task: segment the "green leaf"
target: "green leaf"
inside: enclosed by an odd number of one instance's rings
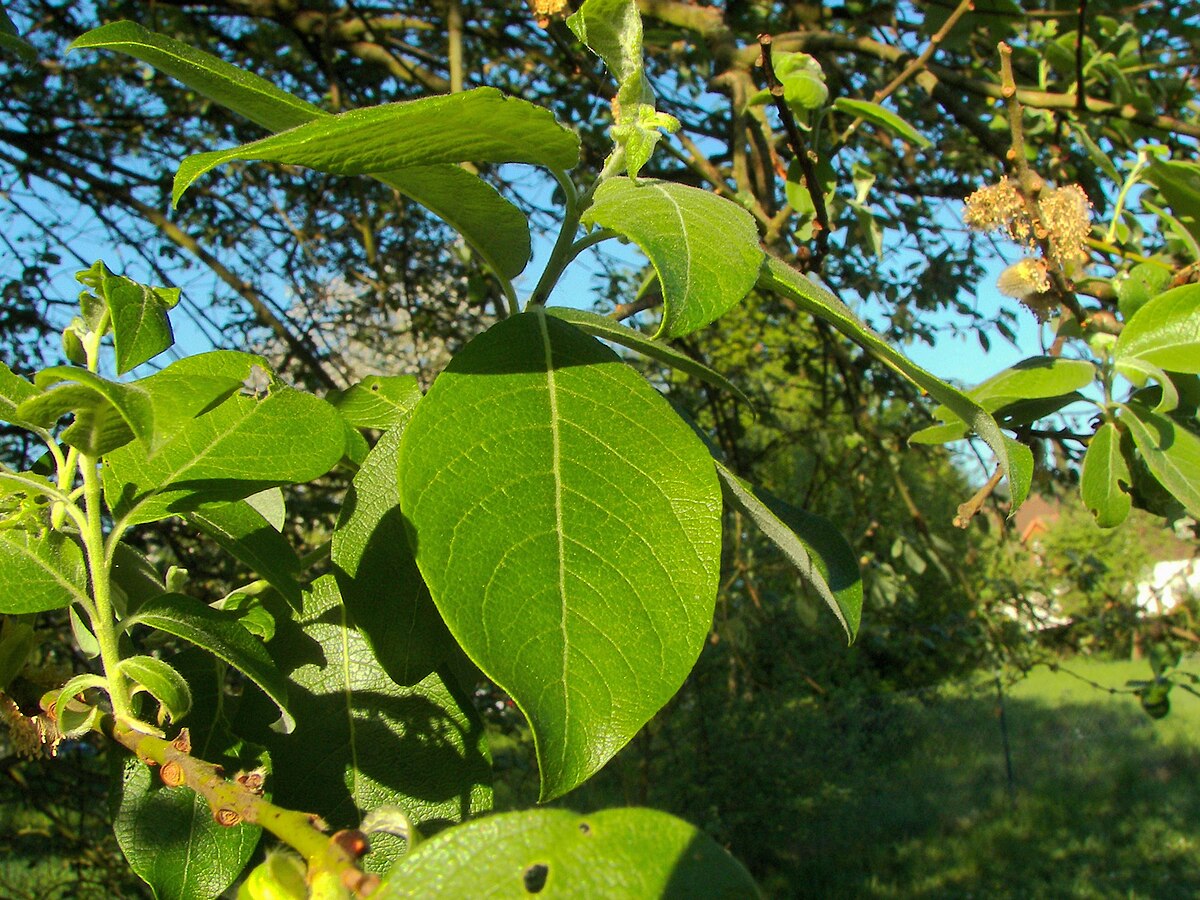
[[[411,523],[416,559],[445,622],[472,660],[512,696],[531,722],[542,776],[542,799],[559,796],[592,775],[674,694],[694,663],[711,623],[719,565],[720,493],[708,451],[657,392],[603,345],[538,308],[495,325],[459,352],[419,405],[400,445],[401,507]]]
[[[637,243],[655,267],[664,293],[664,316],[656,338],[684,336],[710,323],[744,298],[754,286],[765,254],[759,247],[755,222],[746,210],[711,193],[688,186],[658,181],[634,182],[626,178],[612,178],[601,185],[583,219],[585,225],[595,224],[613,230]]]
[[[1190,284],[1170,290],[1151,299],[1126,323],[1113,349],[1113,357],[1118,363],[1124,360],[1141,359],[1168,371],[1192,374],[1200,373],[1200,284]]]
[[[282,490],[278,488],[270,488],[246,498],[245,503],[253,509],[277,532],[281,532],[286,522],[286,506]]]
[[[835,110],[863,119],[923,148],[932,147],[932,142],[899,116],[877,103],[842,97],[836,99],[833,104]]]
[[[147,286],[114,274],[99,260],[89,269],[77,273],[76,279],[90,289],[95,297],[101,300],[109,310],[115,351],[117,374],[124,374],[137,365],[147,361],[172,346],[174,338],[166,311],[178,304],[181,293],[179,289]]]
[[[752,406],[751,401],[739,388],[719,373],[668,344],[653,339],[640,332],[625,326],[611,318],[588,311],[564,307],[546,307],[546,313],[570,323],[585,333],[619,344],[660,362],[676,370],[691,375],[701,381],[728,392],[748,406]]]
[[[1142,407],[1131,405],[1122,406],[1118,421],[1127,428],[1139,453],[1154,477],[1194,518],[1200,518],[1200,437],[1177,425],[1171,420]]]
[[[1008,477],[1011,502],[1010,514],[1015,513],[1028,495],[1033,473],[1033,456],[1029,448],[1004,435],[995,421],[982,406],[906,358],[856,318],[849,308],[825,289],[819,287],[803,275],[780,261],[768,257],[761,282],[762,287],[791,297],[799,306],[827,322],[899,374],[945,405],[953,414],[968,424],[991,447],[1004,474]]]
[[[90,603],[87,587],[88,579],[83,552],[75,541],[54,530],[30,530],[24,527],[0,528],[0,613],[33,613],[62,608],[76,601]]]
[[[1113,280],[1118,299],[1119,310],[1124,321],[1128,322],[1150,299],[1168,289],[1172,275],[1171,267],[1163,264],[1141,263]]]
[[[1065,359],[1058,357],[1040,356],[1026,359],[996,374],[965,393],[966,397],[980,405],[985,411],[998,415],[1027,405],[1029,401],[1061,399],[1062,405],[1079,396],[1076,391],[1092,382],[1096,376],[1095,366],[1088,361]],[[944,404],[936,407],[932,414],[948,424],[924,429],[909,437],[910,443],[942,443],[966,437],[969,425]],[[1062,407],[1052,402],[1047,405],[1039,404],[1032,408],[1035,417],[1040,418]]]
[[[325,118],[330,114],[273,86],[270,82],[177,41],[148,31],[132,22],[117,22],[88,32],[73,43],[70,49],[101,48],[118,50],[157,67],[199,93],[276,133]],[[491,267],[504,277],[513,278],[522,271],[530,258],[530,236],[526,217],[487,183],[452,164],[421,166],[374,175],[429,209],[461,233]]]
[[[410,375],[390,376],[373,375],[328,399],[350,424],[359,428],[371,428],[385,430],[402,421],[406,422],[422,395],[415,377]]]
[[[450,830],[423,843],[389,876],[373,896],[377,900],[396,900],[408,897],[550,897],[705,898],[709,900],[747,900],[761,896],[747,871],[722,848],[697,828],[666,813],[648,809],[616,808],[585,815],[558,809],[531,810],[490,816]]]
[[[373,176],[428,209],[461,234],[492,269],[505,278],[514,278],[524,270],[532,254],[528,221],[523,213],[486,182],[453,164],[416,166]]]
[[[22,403],[39,394],[38,390],[27,380],[17,375],[4,363],[0,362],[0,420],[28,430],[40,430],[40,426],[18,415],[16,410]]]
[[[1120,524],[1127,518],[1133,502],[1126,489],[1133,481],[1128,463],[1121,450],[1120,433],[1111,422],[1104,422],[1091,438],[1083,461],[1080,485],[1082,500],[1095,517],[1098,525],[1103,528],[1110,528]]]
[[[422,680],[446,659],[454,644],[419,572],[408,543],[404,517],[399,506],[398,449],[410,412],[381,437],[354,478],[332,539],[331,556],[342,599],[385,670],[399,684],[410,685]]]
[[[861,572],[853,550],[828,520],[797,508],[742,480],[718,461],[716,470],[728,501],[743,511],[784,554],[800,573],[803,579],[829,607],[843,627],[850,642],[854,640],[860,624],[863,599]]]
[[[288,540],[245,500],[232,503],[209,504],[185,515],[186,520],[208,535],[220,546],[268,582],[296,609],[300,603],[300,587],[296,579],[300,569],[300,562]]]
[[[1144,173],[1144,178],[1156,186],[1177,219],[1194,239],[1200,241],[1200,165],[1189,162],[1152,160]]]
[[[121,624],[127,630],[135,625],[146,625],[183,639],[207,651],[241,672],[258,686],[278,707],[280,719],[271,727],[286,733],[294,728],[295,722],[287,707],[287,684],[261,643],[251,636],[232,614],[213,609],[195,598],[181,594],[166,594],[145,603]]]
[[[485,730],[470,702],[435,672],[411,687],[400,687],[385,674],[342,604],[333,577],[322,576],[306,591],[300,620],[281,621],[269,650],[282,668],[290,672],[297,728],[287,736],[264,732],[260,739],[270,748],[276,774],[274,803],[319,813],[333,828],[357,827],[366,812],[384,805],[401,806],[420,827],[432,831],[491,808],[490,769]],[[365,863],[374,871],[384,871],[399,858],[404,844],[398,839],[383,835],[372,838],[372,850]],[[242,721],[263,720],[252,706],[243,710]]]
[[[1158,401],[1154,408],[1156,412],[1167,413],[1176,409],[1180,401],[1174,383],[1166,372],[1157,366],[1143,359],[1125,358],[1115,362],[1114,369],[1138,388],[1145,388],[1151,378],[1159,385]]]
[[[578,161],[579,141],[575,134],[557,123],[549,111],[522,100],[507,98],[496,88],[479,88],[461,93],[381,105],[319,118],[276,135],[231,149],[193,155],[184,160],[175,176],[173,203],[201,175],[231,160],[259,160],[307,167],[342,175],[389,173],[409,167],[471,161],[485,163],[520,162],[560,169],[572,168]]]
[[[186,680],[169,664],[158,658],[141,655],[136,655],[120,660],[118,671],[136,684],[135,693],[140,689],[149,693],[160,705],[159,723],[176,722],[188,714],[192,705],[191,690]]]
[[[581,41],[603,59],[618,83],[618,90],[612,106],[615,122],[611,135],[616,145],[625,151],[625,171],[635,181],[640,170],[649,160],[664,130],[672,133],[679,128],[679,120],[656,110],[654,94],[644,72],[643,55],[643,29],[639,10],[634,0],[586,0],[577,13],[568,18],[567,24]]]
[[[92,456],[101,456],[126,444],[136,436],[149,438],[153,429],[154,416],[150,398],[146,391],[137,385],[113,382],[83,368],[72,366],[55,366],[40,371],[35,378],[36,386],[47,390],[24,401],[17,410],[19,415],[48,429],[66,413],[74,413],[74,423],[60,435],[64,442]]]
[[[261,836],[261,827],[249,823],[227,828],[217,823],[206,800],[187,787],[167,788],[155,772],[135,757],[123,757],[110,750],[111,768],[110,793],[115,834],[122,852],[137,875],[149,884],[158,900],[210,900],[223,895],[246,866]],[[242,742],[229,733],[220,712],[228,702],[214,659],[192,648],[171,658],[171,664],[191,687],[193,706],[187,723],[195,756],[222,766],[228,774],[266,768],[270,763],[262,749]]]
[[[0,47],[20,57],[27,64],[32,65],[38,62],[38,55],[36,49],[21,37],[6,11],[0,5]]]
[[[77,736],[84,732],[68,733],[69,729],[64,727],[63,716],[64,709],[69,702],[89,689],[102,689],[107,691],[108,683],[105,678],[96,674],[87,673],[73,676],[63,685],[53,706],[54,719],[59,723],[65,737]]]
[[[131,443],[108,455],[104,486],[111,506],[127,525],[156,520],[192,510],[205,503],[239,500],[276,485],[307,482],[325,473],[341,459],[345,446],[344,422],[335,410],[323,400],[281,385],[270,388],[266,396],[230,395],[200,414],[198,408],[229,377],[222,375],[231,366],[248,378],[255,358],[244,354],[221,355],[207,354],[184,362],[202,361],[222,373],[204,376],[199,366],[173,367],[138,383],[151,391],[155,412],[155,435],[163,434],[159,422],[174,397],[176,419],[160,447],[151,454],[143,442]]]

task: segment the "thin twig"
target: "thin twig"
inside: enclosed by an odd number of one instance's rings
[[[985,485],[984,485],[967,501],[959,505],[953,523],[956,527],[966,529],[974,517],[978,514],[984,503],[991,495],[1002,479],[1004,474],[1002,468],[998,467]]]
[[[783,86],[775,72],[772,60],[772,36],[767,34],[760,34],[758,38],[761,50],[761,61],[768,89],[772,96],[774,106],[783,124],[789,145],[800,166],[806,189],[812,199],[816,220],[814,229],[817,242],[817,250],[811,261],[812,268],[816,269],[827,251],[830,228],[824,197],[816,171],[813,157],[808,149],[790,108],[786,103]]]
[[[875,104],[880,103],[894,92],[916,73],[923,69],[941,44],[962,16],[974,9],[974,0],[960,0],[959,4],[930,40],[925,49],[914,59],[909,62],[901,72],[886,85],[875,92],[872,99]],[[857,128],[865,120],[858,116],[845,130],[838,139],[837,146],[843,145]]]

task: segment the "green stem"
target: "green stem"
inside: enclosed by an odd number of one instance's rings
[[[564,270],[580,251],[590,244],[576,248],[575,237],[583,214],[591,204],[592,199],[599,186],[618,172],[624,164],[625,153],[618,147],[609,157],[603,169],[589,189],[581,196],[577,196],[573,185],[565,172],[555,170],[553,174],[563,190],[566,204],[564,219],[547,264],[528,302],[529,306],[544,305]]]
[[[119,670],[120,656],[111,589],[111,572],[103,530],[102,515],[101,482],[96,459],[81,453],[80,464],[85,490],[85,519],[81,532],[91,580],[92,597],[95,607],[92,627],[100,648],[100,656],[108,687],[114,715],[118,722],[133,720],[132,702],[126,679]]]

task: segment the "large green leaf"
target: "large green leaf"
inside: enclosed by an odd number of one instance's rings
[[[718,462],[715,466],[727,499],[745,513],[784,554],[832,611],[844,628],[850,641],[856,637],[861,618],[863,592],[860,569],[854,551],[828,520],[792,506],[761,489],[756,489]]]
[[[608,317],[589,311],[563,307],[546,307],[547,313],[570,323],[586,333],[619,344],[660,362],[676,370],[691,375],[701,381],[727,391],[749,406],[751,402],[739,388],[722,375],[667,343],[655,340]]]
[[[595,224],[615,231],[636,243],[653,264],[663,290],[664,314],[657,337],[676,337],[686,335],[712,322],[743,299],[754,286],[765,254],[760,250],[755,222],[746,210],[714,194],[689,186],[659,181],[634,182],[627,178],[612,178],[599,187],[593,204],[582,217],[585,225]]]
[[[405,423],[398,423],[382,436],[360,468],[345,499],[332,542],[332,563],[342,598],[381,664],[395,681],[408,686],[422,680],[446,659],[453,642],[422,578],[408,544],[398,485],[398,451]]]
[[[906,358],[856,318],[849,308],[825,289],[821,288],[797,271],[773,258],[768,258],[760,284],[763,288],[781,293],[791,298],[802,308],[825,321],[891,368],[943,404],[956,416],[965,422],[991,447],[1004,474],[1008,477],[1012,512],[1016,511],[1028,495],[1033,473],[1033,456],[1029,448],[1006,436],[995,421],[982,406]]]
[[[289,675],[297,726],[293,734],[254,733],[271,751],[276,776],[274,802],[317,813],[334,827],[357,827],[365,813],[382,806],[400,806],[423,833],[428,833],[491,809],[490,765],[485,731],[470,702],[435,672],[411,687],[400,687],[386,675],[350,618],[331,576],[322,576],[306,591],[300,619],[281,622],[269,646],[273,657]],[[382,835],[373,838],[367,866],[384,872],[403,852],[401,839]],[[264,719],[251,705],[242,714],[242,721]]]
[[[288,711],[286,682],[262,644],[237,621],[236,615],[209,607],[196,598],[182,594],[166,594],[146,602],[122,623],[126,630],[136,625],[146,625],[187,641],[207,651],[239,671],[261,688],[278,708],[281,718],[271,727],[289,733],[295,726],[293,715]]]
[[[1096,376],[1095,366],[1088,361],[1065,359],[1059,357],[1039,356],[1029,358],[1001,371],[965,393],[966,397],[976,402],[987,412],[999,414],[1004,410],[1025,406],[1032,400],[1040,401],[1062,398],[1063,405],[1078,396],[1075,392],[1093,381]],[[933,415],[947,424],[931,426],[912,435],[909,443],[943,443],[965,437],[970,426],[943,403],[933,410]],[[1061,408],[1057,404],[1038,405],[1032,408],[1040,417]]]
[[[88,599],[87,571],[82,550],[75,541],[58,532],[48,529],[41,531],[19,526],[0,529],[0,613],[35,613],[65,607],[74,602]]]
[[[494,163],[519,162],[561,169],[572,168],[578,160],[579,142],[575,134],[557,123],[550,111],[521,100],[506,97],[496,88],[479,88],[466,92],[374,106],[318,118],[282,133],[234,148],[193,155],[184,160],[175,177],[173,199],[175,203],[195,179],[219,165],[235,160],[259,160],[307,167],[342,175],[389,173],[411,167],[470,161]]]
[[[1192,162],[1153,160],[1144,172],[1145,179],[1155,185],[1173,212],[1174,216],[1195,239],[1200,240],[1200,165]]]
[[[1174,372],[1194,374],[1200,373],[1200,284],[1189,284],[1168,291],[1146,302],[1125,325],[1113,350],[1114,359],[1118,362],[1135,359],[1144,360],[1162,369]]]
[[[217,823],[205,799],[186,787],[166,788],[157,773],[140,760],[110,751],[112,761],[110,787],[114,829],[120,847],[133,870],[151,886],[158,900],[208,900],[222,895],[244,869],[261,836],[260,826],[245,824],[230,828]],[[199,758],[223,766],[229,775],[269,764],[263,749],[243,743],[228,732],[220,712],[227,700],[223,695],[224,683],[212,658],[192,648],[171,658],[170,663],[189,682],[194,703],[186,722],[192,742],[192,753]]]
[[[182,43],[146,30],[133,22],[116,22],[88,32],[73,43],[70,49],[101,48],[121,51],[160,69],[201,94],[276,133],[328,117],[329,113],[276,87],[268,81]],[[420,166],[373,175],[431,210],[463,235],[493,269],[510,279],[522,271],[530,258],[530,236],[526,217],[487,183],[452,164]]]
[[[1112,422],[1104,422],[1091,438],[1083,461],[1080,485],[1082,500],[1095,517],[1098,525],[1107,528],[1121,524],[1127,517],[1133,501],[1125,489],[1133,484],[1130,469],[1121,449],[1121,435]]]
[[[300,566],[300,561],[288,540],[245,500],[232,503],[208,504],[186,515],[187,521],[206,533],[224,549],[245,564],[274,587],[294,608],[300,605],[300,587],[296,579]]]
[[[104,482],[110,505],[130,525],[192,510],[205,503],[243,499],[266,488],[309,481],[325,473],[341,459],[345,445],[344,421],[324,400],[281,385],[272,385],[265,396],[248,396],[236,392],[213,404],[210,396],[235,375],[249,379],[255,357],[242,354],[206,354],[178,369],[174,366],[138,383],[151,392],[155,413],[155,435],[170,434],[154,453],[138,440],[108,455]],[[161,418],[173,409],[171,427],[166,430]]]
[[[104,303],[110,314],[117,373],[124,374],[137,365],[147,361],[172,346],[174,338],[166,311],[178,304],[180,296],[179,288],[151,287],[114,274],[99,260],[89,269],[78,273],[76,278],[92,292],[93,296]]]
[[[1195,518],[1200,518],[1200,438],[1167,418],[1138,405],[1122,406],[1119,420],[1128,430],[1138,451],[1156,480]]]
[[[673,695],[689,672],[711,625],[719,563],[720,491],[707,449],[655,390],[599,342],[538,309],[497,324],[461,351],[418,406],[400,448],[401,507],[411,523],[416,559],[445,622],[474,662],[511,694],[531,722],[541,771],[543,799],[561,795],[593,774]]]
[[[709,900],[750,900],[761,895],[747,871],[722,848],[697,828],[666,813],[649,809],[615,808],[584,816],[565,810],[532,810],[491,816],[448,831],[424,843],[394,871],[373,896],[378,900],[413,897],[578,898],[705,898]]]

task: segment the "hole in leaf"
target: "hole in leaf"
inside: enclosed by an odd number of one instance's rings
[[[590,826],[587,822],[583,822],[579,824],[579,829],[582,834],[586,835],[590,835]]]
[[[538,893],[544,888],[548,878],[549,868],[547,864],[535,864],[526,869],[523,877],[525,890],[529,893]]]

